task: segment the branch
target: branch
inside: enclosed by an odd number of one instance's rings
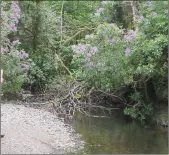
[[[63,46],[64,46],[69,42],[72,40],[78,35],[84,31],[89,30],[96,29],[94,28],[86,28],[88,27],[82,29],[76,33],[71,37],[65,41],[62,45]]]
[[[110,96],[115,97],[121,100],[122,101],[124,100],[120,98],[120,97],[113,94],[111,94],[101,91],[103,90],[98,89],[98,91],[102,92],[102,93],[107,95]]]
[[[60,28],[61,32],[60,45],[61,47],[61,44],[63,36],[62,37],[63,31],[63,11],[64,1],[62,1],[61,13],[60,17],[61,15],[61,23]]]
[[[62,60],[56,52],[55,54],[55,58],[56,56],[57,60],[61,62],[61,64],[65,69],[71,77],[72,79],[73,77],[73,76],[69,69],[66,67]]]

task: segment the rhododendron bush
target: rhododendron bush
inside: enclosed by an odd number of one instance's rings
[[[161,68],[160,62],[162,57],[167,51],[167,35],[168,29],[167,12],[167,2],[145,2],[140,4],[140,14],[137,18],[137,23],[135,23],[135,28],[136,26],[138,30],[132,29],[125,30],[118,26],[114,23],[107,23],[106,21],[98,26],[95,33],[86,35],[85,39],[80,41],[78,45],[73,45],[72,50],[74,51],[73,62],[74,66],[76,64],[79,68],[75,73],[77,77],[81,78],[86,79],[90,82],[96,86],[103,88],[117,88],[123,85],[134,82],[134,76],[140,76],[140,78],[144,75],[153,76],[158,73],[159,74],[166,74],[166,67],[164,66]],[[95,18],[100,18],[103,20],[104,15],[108,10],[110,5],[112,6],[113,2],[107,1],[103,1],[100,8],[96,9]],[[167,62],[164,58],[163,65]]]
[[[19,6],[17,1],[13,1],[11,2],[2,2],[1,11],[1,18],[2,22],[1,29],[2,40],[1,41],[1,63],[2,67],[4,70],[4,79],[3,90],[6,91],[20,91],[23,83],[27,78],[27,72],[29,71],[30,67],[30,63],[29,54],[19,47],[21,43],[18,38],[15,37],[15,33],[17,33],[18,29],[18,25],[20,18],[21,14],[21,10]],[[8,36],[13,36],[14,37],[10,37]]]
[[[127,65],[128,57],[126,56],[130,55],[130,51],[125,52],[125,50],[128,50],[127,46],[124,45],[125,40],[123,38],[123,30],[119,29],[117,25],[113,23],[109,24],[105,23],[98,26],[96,34],[94,34],[86,35],[85,40],[83,40],[83,43],[79,43],[77,46],[73,45],[72,48],[75,53],[74,55],[74,59],[73,60],[75,64],[81,65],[80,69],[77,73],[82,77],[87,77],[88,81],[92,83],[99,87],[106,88],[110,88],[110,87],[114,88],[117,86],[123,85],[126,80],[126,82],[128,81],[127,72],[129,69]]]

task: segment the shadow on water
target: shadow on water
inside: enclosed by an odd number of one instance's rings
[[[126,153],[135,154],[168,154],[168,132],[167,128],[165,129],[159,129],[151,127],[145,128],[139,125],[138,123],[134,122],[126,122],[120,113],[117,111],[118,112],[114,112],[113,116],[110,118],[98,118],[91,117],[81,116],[81,119],[76,119],[73,121],[73,125],[78,133],[82,134],[82,138],[85,142],[85,147],[82,151],[77,153],[96,154],[128,154]]]

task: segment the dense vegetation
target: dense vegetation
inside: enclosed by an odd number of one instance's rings
[[[105,102],[105,107],[110,107],[113,103],[118,102],[116,106],[124,109],[125,114],[142,121],[151,117],[156,106],[162,101],[167,101],[168,59],[168,1],[151,1],[147,2],[141,1],[123,1],[125,2],[107,1],[47,1],[33,0],[35,1],[2,1],[1,14],[1,32],[2,36],[1,45],[1,65],[4,70],[4,77],[3,92],[20,92],[23,90],[29,90],[33,93],[45,93],[58,88],[58,84],[66,84],[71,90],[70,96],[66,103],[72,103],[72,106],[67,106],[67,110],[73,106],[76,107],[74,112],[80,111],[78,105],[88,101],[91,105],[98,101]],[[72,84],[79,82],[76,88],[75,84],[72,88]],[[68,91],[68,87],[64,88]]]

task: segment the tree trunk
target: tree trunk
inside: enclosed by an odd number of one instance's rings
[[[139,11],[138,7],[139,5],[139,1],[131,1],[131,4],[133,16],[133,25],[135,30],[138,31],[138,27],[136,25],[136,20],[137,20],[139,15]]]
[[[32,39],[33,43],[33,51],[36,51],[38,42],[39,29],[40,25],[40,8],[43,1],[37,0],[36,0],[35,4],[36,2],[35,15],[33,21],[32,25],[33,24],[32,28],[34,29],[32,29],[33,35],[33,41]]]

